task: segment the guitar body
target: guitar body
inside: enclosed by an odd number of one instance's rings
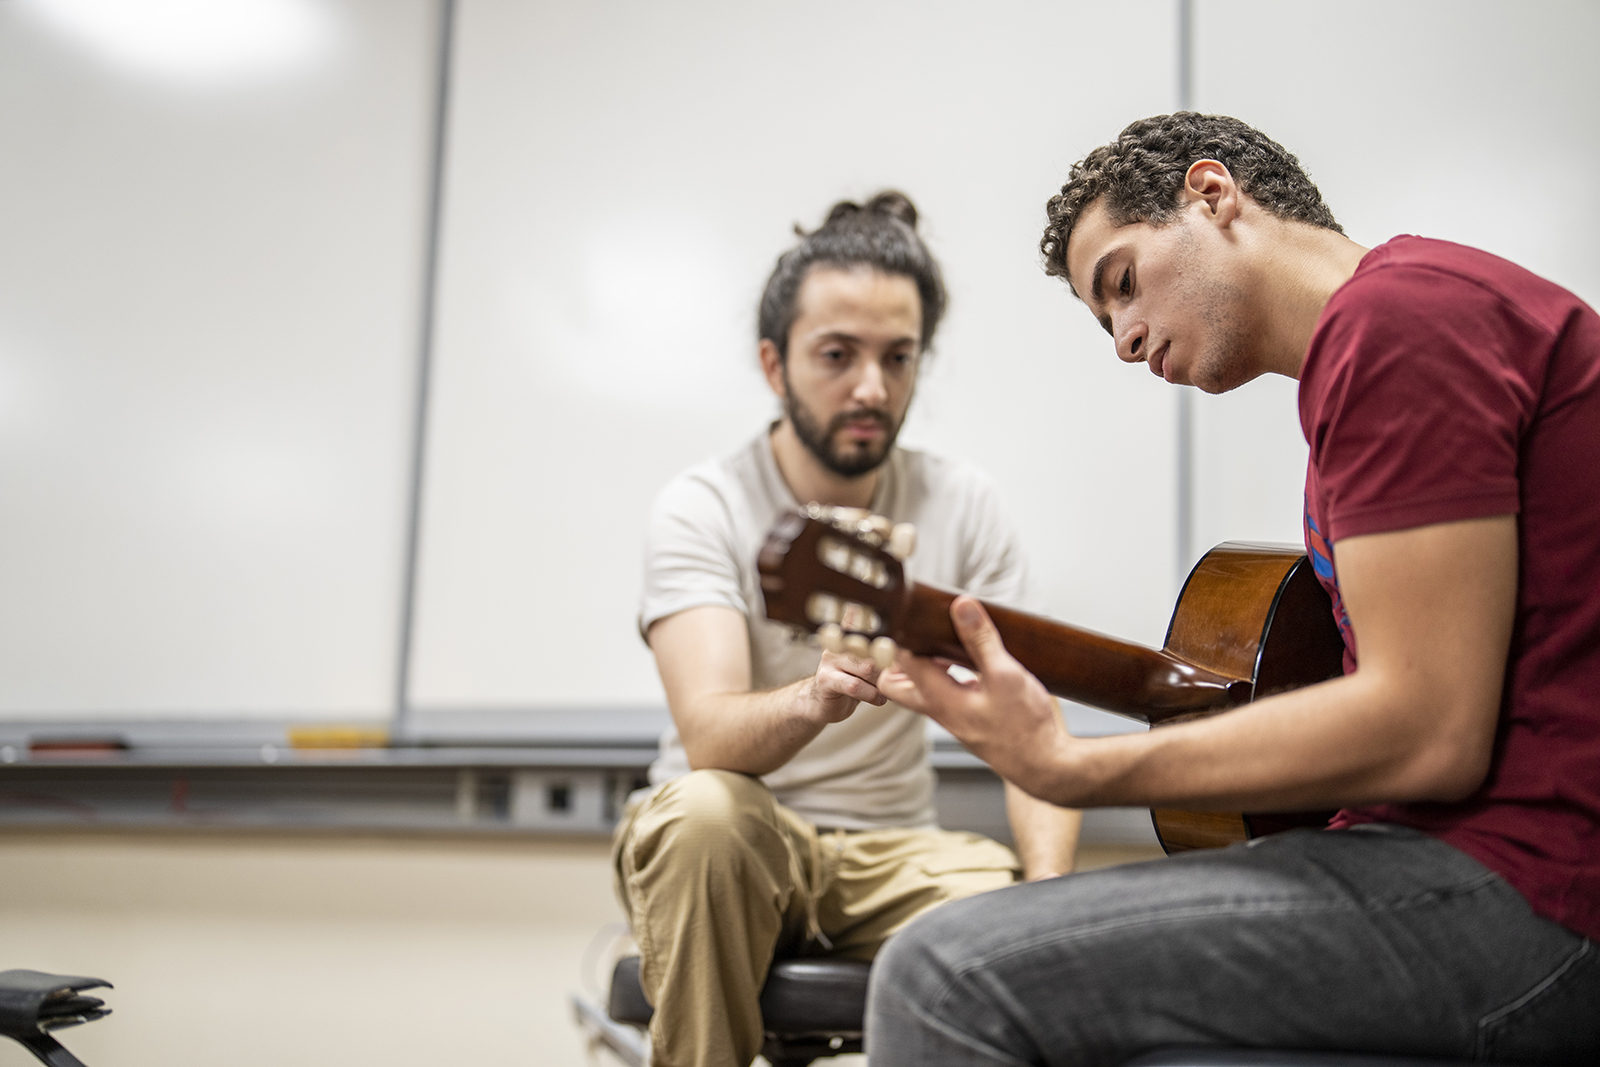
[[[1326,595],[1299,547],[1229,542],[1212,549],[1193,569],[1178,600],[1163,649],[1152,649],[1009,608],[985,605],[1008,651],[1055,696],[1141,720],[1155,728],[1223,712],[1260,697],[1339,676],[1344,649]],[[889,663],[896,647],[973,666],[949,619],[955,593],[907,580],[899,558],[889,551],[887,520],[813,504],[804,512],[785,515],[773,529],[757,560],[768,617],[813,633],[825,646],[863,658],[885,652]],[[1330,813],[1218,813],[1157,809],[1152,814],[1157,834],[1167,852],[1220,846],[1296,826],[1325,826]]]
[[[1184,661],[1228,677],[1250,680],[1250,700],[1325,680],[1342,674],[1343,643],[1333,618],[1329,597],[1316,579],[1306,554],[1297,546],[1226,542],[1207,553],[1192,570],[1180,595],[1165,640],[1164,651]],[[1325,825],[1332,812],[1276,813],[1231,813],[1152,809],[1152,821],[1166,852],[1216,847],[1294,827]],[[1153,728],[1216,713],[1219,709],[1165,716],[1146,713]]]

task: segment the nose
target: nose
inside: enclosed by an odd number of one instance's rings
[[[861,373],[851,394],[853,400],[864,407],[873,408],[882,407],[887,400],[888,396],[883,370],[876,359],[865,359],[861,361]]]
[[[1148,333],[1147,325],[1140,319],[1128,317],[1121,322],[1115,324],[1116,349],[1119,358],[1125,362],[1133,363],[1142,361],[1147,357],[1146,344]]]

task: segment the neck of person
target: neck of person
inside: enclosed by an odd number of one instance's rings
[[[1262,323],[1266,336],[1262,350],[1270,354],[1263,369],[1298,380],[1314,329],[1333,293],[1350,279],[1369,249],[1336,232],[1302,223],[1278,222],[1281,234],[1261,274],[1268,298],[1261,303],[1269,310]]]
[[[843,477],[825,467],[797,436],[789,419],[785,415],[769,434],[770,446],[779,471],[796,501],[802,505],[812,502],[836,506],[869,508],[877,488],[882,465],[856,477]]]

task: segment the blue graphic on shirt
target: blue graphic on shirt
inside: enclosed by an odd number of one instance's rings
[[[1355,642],[1352,628],[1341,597],[1332,547],[1322,534],[1312,515],[1308,497],[1304,502],[1305,543],[1315,574],[1331,598],[1334,615],[1344,644],[1351,661],[1355,659]]]

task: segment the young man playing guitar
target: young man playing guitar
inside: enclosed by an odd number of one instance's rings
[[[914,569],[931,580],[1011,603],[1024,597],[1024,561],[987,480],[970,467],[894,446],[921,364],[946,302],[939,268],[915,231],[916,211],[900,193],[881,193],[863,206],[846,201],[778,261],[761,301],[759,321],[761,367],[784,412],[770,430],[728,456],[694,467],[667,486],[655,504],[648,537],[641,631],[655,654],[674,722],[651,773],[652,791],[631,803],[614,840],[618,890],[640,947],[642,990],[653,1006],[652,1058],[657,1067],[746,1067],[762,1046],[759,993],[775,953],[872,958],[884,940],[916,915],[944,901],[1013,883],[1018,857],[996,841],[937,829],[924,721],[878,692],[879,666],[867,658],[820,652],[764,617],[755,560],[765,532],[780,513],[811,502],[870,510],[921,530]],[[1025,877],[1040,878],[1070,871],[1079,816],[1008,788],[1008,807]]]
[[[1112,336],[1119,357],[1173,381],[1220,393],[1271,371],[1300,380],[1299,414],[1309,442],[1305,540],[1345,641],[1345,675],[1211,717],[1111,739],[1071,738],[1035,678],[1015,663],[977,602],[958,598],[951,615],[979,679],[955,682],[938,662],[902,654],[879,691],[938,720],[1009,780],[1062,806],[1137,805],[1255,811],[1341,809],[1329,831],[1293,831],[1226,848],[1006,890],[926,916],[896,938],[874,968],[867,1047],[874,1064],[1113,1066],[1160,1045],[1206,1045],[1364,1051],[1460,1060],[1594,1064],[1600,1045],[1600,711],[1600,331],[1600,316],[1571,294],[1487,253],[1408,236],[1369,250],[1348,240],[1292,154],[1237,120],[1184,113],[1139,121],[1077,165],[1049,208],[1044,257]],[[1493,168],[1485,164],[1485,210],[1516,210],[1494,199]]]

